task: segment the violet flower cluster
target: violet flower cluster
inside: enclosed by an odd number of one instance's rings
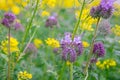
[[[16,18],[16,16],[12,13],[6,13],[5,12],[4,17],[2,20],[2,24],[7,27],[10,28],[11,26],[14,22]]]
[[[63,39],[61,41],[62,55],[63,60],[66,60],[64,61],[69,60],[70,62],[74,62],[76,60],[77,56],[81,55],[83,51],[83,46],[81,41],[81,37],[79,36],[75,36],[73,40],[72,39],[72,35],[69,33],[65,33],[65,35]]]
[[[4,18],[2,20],[1,24],[2,24],[8,28],[11,28],[12,27],[16,30],[23,30],[24,29],[21,23],[16,20],[17,19],[15,15],[12,13],[9,12],[4,14]]]
[[[91,8],[90,13],[90,14],[93,18],[97,18],[101,17],[105,19],[106,19],[112,16],[112,15],[114,8],[113,9],[113,4],[115,0],[101,0],[101,1],[100,5],[96,6]]]
[[[52,26],[57,25],[57,20],[56,16],[50,16],[46,21],[45,26],[48,27],[54,27]]]
[[[93,53],[98,57],[103,57],[105,55],[105,51],[104,44],[101,42],[97,42],[95,43],[94,44]]]

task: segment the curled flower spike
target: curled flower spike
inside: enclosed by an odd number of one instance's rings
[[[81,55],[83,51],[83,46],[81,41],[81,37],[77,36],[72,40],[72,37],[70,33],[65,33],[65,36],[61,41],[62,55],[63,60],[67,61],[67,60],[71,62],[74,62],[76,60],[77,56]]]
[[[114,8],[113,9],[113,4],[115,0],[101,0],[101,1],[100,5],[96,6],[97,7],[92,7],[90,11],[90,15],[94,18],[98,18],[101,17],[105,19],[107,19],[112,16]]]
[[[2,24],[7,27],[10,28],[11,26],[14,22],[16,18],[16,16],[12,13],[9,12],[4,14],[4,18],[2,20]]]
[[[97,42],[94,44],[93,53],[99,57],[103,57],[105,55],[105,51],[104,44],[101,42]]]

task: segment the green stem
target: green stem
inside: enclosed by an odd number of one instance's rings
[[[20,56],[18,57],[17,61],[19,61],[22,57],[23,56],[25,55],[25,52],[29,45],[33,39],[37,31],[37,27],[36,27],[30,39],[27,44],[27,45]]]
[[[27,28],[26,28],[24,36],[22,41],[22,45],[21,46],[23,47],[25,41],[27,36],[28,36],[29,30],[31,29],[33,20],[37,11],[38,6],[39,2],[39,0],[37,0],[36,3],[35,10],[34,8],[33,14],[29,23],[27,26]]]
[[[85,0],[84,0],[82,4],[82,7],[79,15],[79,19],[76,24],[73,31],[72,36],[72,40],[73,40],[78,29],[79,25],[81,21],[81,18],[82,14],[85,4]],[[71,63],[70,66],[70,80],[73,80],[73,63]]]
[[[88,69],[90,62],[90,61],[92,54],[94,46],[94,43],[97,36],[98,26],[100,19],[101,18],[98,18],[97,23],[94,34],[93,39],[91,45],[90,54],[89,52],[88,58],[85,69],[84,73],[85,71],[85,75],[86,75],[84,80],[87,80],[88,76]]]
[[[82,4],[82,7],[79,15],[79,19],[76,24],[73,31],[72,38],[73,40],[76,33],[78,28],[81,21],[81,18],[82,14],[85,4],[85,0],[84,0]]]
[[[73,80],[73,63],[70,63],[70,80]]]
[[[8,69],[7,76],[8,74],[7,80],[10,80],[10,27],[8,30]]]

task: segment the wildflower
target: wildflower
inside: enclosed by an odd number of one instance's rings
[[[112,28],[112,32],[117,36],[120,36],[120,26],[118,25],[114,25],[116,26]]]
[[[81,55],[83,51],[83,46],[81,41],[81,37],[77,36],[72,40],[71,35],[70,33],[66,33],[65,36],[61,41],[62,54],[62,58],[65,60],[69,60],[70,62],[74,62],[76,60],[77,56]]]
[[[110,34],[111,30],[110,22],[109,21],[105,19],[106,20],[102,20],[99,24],[99,33],[105,35]]]
[[[52,47],[53,48],[59,48],[60,46],[60,45],[59,41],[53,38],[49,38],[46,40],[45,41],[47,45]]]
[[[60,7],[67,8],[71,8],[75,6],[75,7],[79,7],[80,6],[80,2],[77,0],[63,0],[65,1],[60,0],[59,2],[58,0],[58,4]]]
[[[84,48],[89,47],[89,43],[85,41],[82,41],[83,47],[86,47]]]
[[[20,22],[16,21],[14,24],[14,28],[17,32],[17,30],[21,30],[24,31],[24,28]]]
[[[14,14],[18,15],[21,11],[20,7],[21,8],[20,6],[22,5],[23,7],[27,6],[29,0],[0,0],[0,10],[8,11],[12,11]]]
[[[46,11],[42,11],[41,16],[43,17],[51,15],[50,14],[50,13]]]
[[[114,5],[115,11],[114,9],[114,14],[115,16],[119,16],[120,14],[120,4],[119,3],[115,3]]]
[[[71,62],[70,61],[66,61],[66,65],[69,66],[70,66]]]
[[[50,1],[46,0],[42,0],[41,4],[41,8],[45,9],[43,8],[45,7],[54,8],[56,5],[56,0],[48,0]]]
[[[10,37],[10,52],[13,53],[14,52],[18,52],[19,50],[18,46],[19,42],[15,39],[16,38]],[[1,42],[1,48],[3,51],[3,52],[7,54],[8,52],[8,40],[5,40]]]
[[[80,24],[81,31],[82,30],[93,31],[94,29],[93,30],[92,26],[96,21],[96,19],[95,19],[90,16],[88,16],[89,14],[89,9],[86,9],[86,7],[83,11],[83,13],[81,17],[82,24]],[[75,13],[76,19],[78,19],[80,14],[80,11],[76,11]]]
[[[2,24],[7,27],[10,28],[11,26],[14,22],[16,18],[16,16],[12,13],[8,12],[10,13],[6,13],[5,12],[4,17],[2,21]]]
[[[17,76],[18,78],[18,80],[28,80],[32,79],[32,74],[31,74],[26,71],[22,72],[23,71],[20,71]]]
[[[106,19],[110,17],[111,17],[111,16],[113,12],[113,6],[114,0],[101,0],[100,4],[97,6],[91,8],[90,15],[94,18],[96,18],[101,17]]]
[[[11,9],[14,14],[18,15],[20,12],[20,8],[17,6],[13,6],[12,9]]]
[[[57,25],[57,18],[54,16],[50,16],[46,21],[45,26],[48,27],[54,27],[52,26]]]
[[[25,53],[37,53],[37,49],[33,43],[31,43],[27,44],[26,48],[27,47],[25,51]]]
[[[95,43],[94,44],[93,53],[99,57],[103,57],[105,54],[105,50],[104,46],[102,42],[97,42]]]
[[[109,69],[111,67],[115,67],[116,65],[116,61],[112,59],[108,59],[106,60],[102,61],[104,62],[98,61],[96,62],[96,66],[101,69]]]
[[[37,38],[35,39],[34,40],[34,44],[38,49],[42,44],[42,40],[41,40]]]

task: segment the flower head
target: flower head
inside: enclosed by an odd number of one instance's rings
[[[11,37],[10,38],[10,52],[13,53],[11,52],[15,52],[19,51],[18,45],[19,43],[15,38]],[[3,49],[3,52],[7,54],[8,52],[8,40],[4,40],[3,42],[2,40],[1,47],[2,51]]]
[[[75,36],[75,37],[72,41],[72,37],[70,33],[65,33],[65,36],[61,41],[62,54],[62,58],[65,60],[69,60],[70,62],[74,62],[76,60],[77,56],[81,55],[83,51],[83,46],[81,41],[81,37],[79,36]]]
[[[104,46],[102,42],[97,42],[95,43],[94,44],[93,53],[99,57],[103,57],[105,54],[105,50]]]
[[[55,25],[57,25],[57,18],[54,16],[50,16],[46,21],[45,26],[47,27],[51,27]]]
[[[2,24],[7,27],[10,28],[11,26],[14,22],[16,18],[16,17],[13,13],[7,12],[9,13],[5,13],[4,16],[3,21],[2,19]]]
[[[112,32],[117,36],[120,36],[120,26],[118,25],[114,25],[116,26],[112,28]]]
[[[104,60],[102,63],[102,61],[98,61],[96,62],[96,66],[101,69],[109,69],[111,67],[115,67],[116,65],[116,61],[112,59],[108,59]]]
[[[42,40],[41,40],[37,38],[35,39],[34,40],[34,44],[38,49],[42,44]]]
[[[111,26],[109,21],[105,19],[106,20],[102,20],[99,25],[99,33],[105,35],[110,34],[111,30]]]
[[[32,79],[32,74],[31,74],[26,71],[22,72],[23,71],[20,71],[17,76],[18,78],[18,80],[28,80]]]
[[[60,45],[59,41],[53,38],[49,38],[46,40],[45,41],[47,45],[52,47],[53,48],[59,48],[60,46]]]
[[[113,12],[113,6],[114,0],[101,0],[100,4],[98,6],[94,7],[91,8],[90,15],[94,18],[96,18],[101,17],[106,19],[110,17],[111,17],[111,16]]]

